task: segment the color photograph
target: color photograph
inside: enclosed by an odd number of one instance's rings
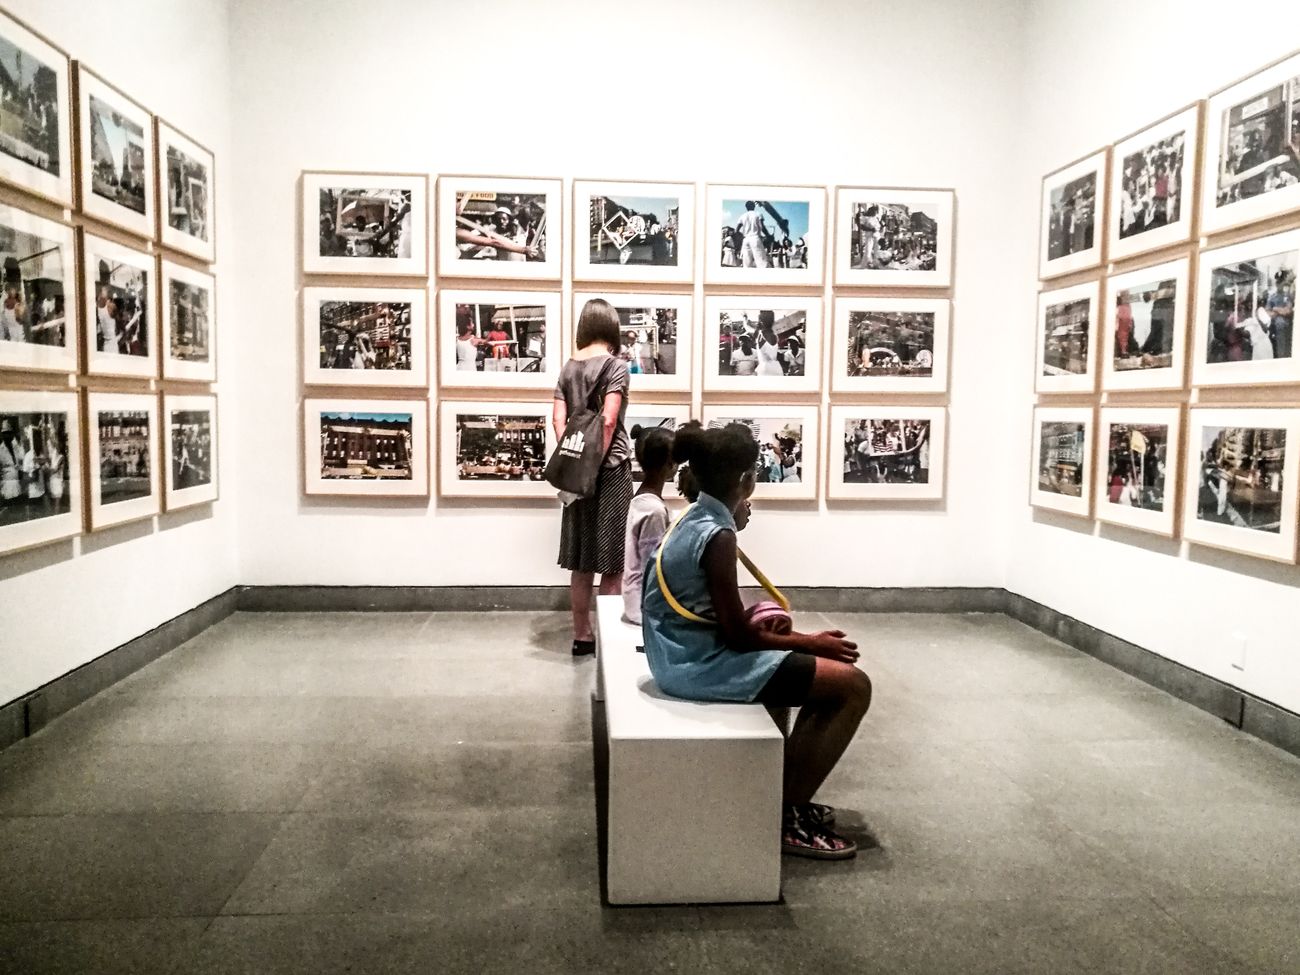
[[[812,500],[817,497],[819,464],[819,409],[815,406],[782,405],[726,406],[705,404],[702,422],[707,428],[720,427],[737,422],[749,428],[760,449],[755,466],[756,487],[753,497],[759,500]]]
[[[841,187],[837,189],[835,283],[842,285],[919,287],[946,287],[951,285],[955,198],[952,190],[920,190]]]
[[[819,299],[721,296],[709,296],[705,298],[706,313],[705,344],[706,352],[704,386],[705,390],[765,392],[814,392],[819,389],[821,344],[821,303]]]
[[[1196,163],[1200,134],[1200,106],[1192,106],[1118,143],[1112,153],[1108,245],[1109,260],[1115,261],[1191,239],[1195,187]]]
[[[1178,408],[1108,408],[1101,410],[1096,515],[1098,520],[1171,537],[1175,534],[1175,506],[1178,478],[1180,413]]]
[[[633,480],[637,485],[644,482],[645,475],[635,456],[635,447],[639,436],[654,429],[664,429],[672,432],[690,419],[690,405],[650,404],[637,403],[629,406],[623,422],[632,441],[633,455],[631,459]],[[664,495],[666,499],[681,498],[675,479],[673,483],[665,484]]]
[[[554,436],[550,426],[551,408],[549,403],[489,402],[443,402],[441,406],[440,451],[440,493],[447,497],[556,498],[556,491],[542,476],[554,444]]]
[[[559,279],[562,215],[560,180],[443,176],[438,181],[439,203],[438,231],[439,269],[441,276],[474,278]]]
[[[307,495],[421,497],[428,494],[428,406],[423,400],[342,400],[308,399],[304,401],[304,423],[305,491]]]
[[[948,383],[948,354],[951,304],[947,299],[841,298],[835,300],[836,325],[832,389],[844,392],[944,392]]]
[[[13,207],[0,204],[0,264],[3,268],[3,303],[0,307],[0,368],[69,372],[77,370],[76,321],[77,281],[75,271],[74,229]]]
[[[562,364],[560,293],[550,292],[494,291],[455,291],[443,289],[439,296],[441,385],[461,388],[552,389]]]
[[[427,325],[427,292],[423,289],[349,288],[312,287],[303,289],[303,317],[304,381],[310,384],[389,387],[422,387],[428,384]]]
[[[946,424],[946,409],[942,407],[834,406],[831,413],[830,465],[828,471],[828,498],[844,500],[936,500],[944,497],[944,459]]]
[[[78,402],[75,392],[0,391],[0,554],[66,538],[82,532],[82,508],[80,498],[80,455]]]
[[[1103,234],[1099,225],[1103,198],[1101,193],[1106,167],[1106,155],[1103,151],[1048,176],[1043,180],[1042,197],[1042,224],[1040,232],[1040,278],[1044,279],[1091,268],[1101,263]]]
[[[575,180],[574,185],[574,276],[575,280],[677,283],[688,283],[693,279],[694,184],[685,183],[636,183]]]
[[[331,173],[307,171],[302,176],[303,269],[306,274],[360,274],[425,277],[428,273],[427,248],[428,181],[426,176],[382,173]]]
[[[1108,390],[1149,389],[1181,389],[1184,384],[1188,311],[1189,258],[1181,259],[1111,277],[1107,282],[1106,339],[1102,351],[1103,387]]]
[[[1093,333],[1097,319],[1099,283],[1094,281],[1070,287],[1040,293],[1035,388],[1039,393],[1070,392],[1093,392],[1096,387],[1096,346]]]
[[[826,191],[820,187],[736,186],[712,185],[708,186],[708,216],[706,230],[706,283],[719,284],[781,285],[817,285],[823,281]]]
[[[575,323],[588,300],[601,297],[613,305],[619,317],[622,330],[622,346],[619,354],[628,363],[634,395],[641,392],[689,391],[692,371],[693,298],[689,295],[575,292],[573,304]]]
[[[71,106],[69,96],[69,63],[66,55],[6,14],[0,12],[0,179],[18,188],[66,205],[72,202]]]

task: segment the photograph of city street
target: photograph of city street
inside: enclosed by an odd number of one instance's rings
[[[169,278],[170,358],[187,362],[207,362],[211,359],[209,342],[211,325],[210,307],[211,290],[174,278]]]
[[[1164,511],[1166,504],[1166,482],[1168,458],[1169,428],[1166,424],[1138,424],[1110,423],[1109,430],[1107,464],[1104,499],[1108,504],[1152,511]]]
[[[844,428],[844,459],[843,480],[845,484],[929,484],[931,421],[900,419],[854,419],[846,422]]]
[[[464,261],[492,261],[545,262],[547,258],[547,193],[501,193],[492,191],[474,190],[455,193],[455,243],[458,259]]]
[[[412,367],[412,307],[409,302],[375,301],[321,300],[318,304],[319,367],[323,370],[357,370],[410,371]]]
[[[170,414],[171,454],[171,490],[176,491],[212,484],[212,461],[211,412],[207,410],[171,410]]]
[[[847,359],[847,374],[851,377],[929,377],[933,375],[934,363],[935,315],[929,312],[860,311],[848,312]]]
[[[152,449],[149,413],[144,411],[102,411],[97,412],[97,432],[100,463],[99,480],[99,504],[106,505],[147,497],[152,493],[151,464]]]
[[[62,240],[21,229],[48,225],[53,232],[60,232],[60,226],[5,206],[0,206],[0,265],[3,269],[3,304],[0,308],[0,342],[59,347],[67,346],[68,327],[65,286],[72,281],[73,254],[69,246],[70,236],[65,233]],[[0,365],[4,362],[4,350],[0,347]]]
[[[75,475],[76,458],[70,456],[68,446],[68,414],[52,412],[29,413],[0,413],[0,528],[70,513],[72,509],[69,495],[70,481]]]
[[[677,374],[678,312],[677,307],[625,307],[615,305],[623,331],[623,342],[620,355],[629,365],[629,371],[634,374],[653,375],[673,375]]]
[[[1292,250],[1212,267],[1209,278],[1209,319],[1206,334],[1205,362],[1213,364],[1231,362],[1281,360],[1292,358],[1297,274],[1300,251]]]
[[[631,459],[633,481],[638,484],[643,483],[645,478],[644,471],[635,456],[635,447],[638,437],[651,430],[658,428],[675,431],[679,422],[677,416],[638,412],[630,409],[624,420],[634,449]],[[664,493],[675,497],[681,496],[675,483],[665,484]]]
[[[1173,363],[1173,349],[1176,333],[1176,304],[1178,296],[1178,281],[1171,278],[1146,281],[1120,289],[1114,293],[1113,367],[1116,372],[1170,368]]]
[[[717,312],[718,342],[718,375],[724,377],[762,377],[805,376],[808,309],[778,309],[726,308]]]
[[[1086,458],[1086,425],[1080,422],[1060,421],[1041,421],[1039,428],[1039,445],[1037,479],[1038,489],[1042,492],[1080,499],[1083,495]]]
[[[1090,250],[1094,247],[1097,203],[1097,173],[1089,173],[1052,188],[1049,195],[1047,258],[1049,262]]]
[[[92,94],[88,98],[90,137],[91,187],[96,195],[141,215],[146,214],[146,194],[153,191],[148,184],[147,151],[144,127],[118,110],[108,102]]]
[[[1183,196],[1191,188],[1182,182],[1186,133],[1178,132],[1124,157],[1120,165],[1121,194],[1120,198],[1119,233],[1120,239],[1127,239],[1179,221],[1183,212]]]
[[[1196,513],[1199,520],[1273,534],[1280,533],[1283,502],[1283,473],[1286,465],[1287,433],[1286,429],[1241,427],[1206,426],[1201,429],[1199,482]]]
[[[204,163],[189,156],[176,146],[170,143],[166,145],[165,201],[167,222],[172,229],[204,241],[208,241],[208,209],[209,187],[208,168]]]
[[[542,373],[545,369],[547,354],[548,324],[547,306],[539,304],[456,303],[454,307],[454,335],[444,335],[443,340],[455,340],[455,368],[457,372]]]
[[[1300,184],[1300,73],[1260,91],[1255,91],[1223,112],[1217,171],[1216,205],[1220,207]]]
[[[85,253],[88,269],[94,269],[92,319],[85,324],[94,329],[94,348],[98,353],[144,358],[149,357],[149,271],[144,267],[110,256],[98,254],[90,238],[86,237]]]
[[[1039,324],[1043,332],[1042,341],[1041,374],[1048,377],[1061,376],[1082,376],[1089,372],[1089,346],[1091,327],[1090,315],[1092,302],[1089,298],[1077,298],[1047,306]]]
[[[723,199],[721,203],[722,238],[719,242],[721,267],[728,268],[785,269],[806,269],[808,265],[809,202],[805,201],[786,201]]]
[[[799,484],[803,482],[803,449],[804,433],[803,422],[798,419],[761,417],[728,417],[709,420],[707,427],[716,429],[736,422],[749,428],[759,446],[759,456],[756,463],[756,483],[761,484]]]
[[[588,258],[590,264],[646,265],[676,268],[678,261],[678,247],[680,198],[612,195],[593,196],[589,197]]]
[[[937,209],[932,207],[931,212],[899,203],[858,202],[852,208],[851,252],[851,270],[870,270],[932,271],[936,268],[938,223]]]
[[[54,69],[14,42],[12,38],[0,33],[0,152],[52,176],[59,176],[67,164],[60,156],[60,124],[67,125],[67,118],[61,117],[57,75]],[[9,30],[13,25],[6,20],[0,22],[0,29]]]
[[[407,412],[375,413],[322,411],[319,415],[320,435],[320,479],[325,480],[358,480],[374,481],[412,480],[413,414]]]
[[[319,191],[319,257],[408,259],[412,256],[411,219],[413,192],[408,189],[368,189],[322,186]]]
[[[542,481],[546,460],[546,418],[540,415],[466,414],[455,415],[455,453],[458,479],[465,480],[506,481]]]

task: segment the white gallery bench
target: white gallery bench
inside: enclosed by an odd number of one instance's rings
[[[644,653],[636,651],[641,641],[641,628],[622,621],[622,596],[597,597],[598,668],[596,698],[605,702],[608,736],[607,896],[610,904],[651,904],[773,902],[780,897],[780,823],[784,741],[771,716],[762,705],[703,703],[672,698],[659,691],[650,674]]]

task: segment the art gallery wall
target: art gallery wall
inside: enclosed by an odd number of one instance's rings
[[[1000,586],[1004,561],[1004,498],[1020,478],[1002,459],[1013,417],[1011,294],[1020,277],[1008,269],[1009,254],[1025,267],[1033,256],[1006,173],[1025,137],[1018,60],[1023,4],[1017,0],[968,4],[929,0],[906,4],[827,0],[804,3],[587,2],[379,0],[352,2],[234,0],[232,19],[235,122],[236,314],[223,316],[226,333],[242,350],[237,466],[241,484],[241,583],[507,586],[563,583],[555,564],[560,514],[556,503],[356,501],[302,497],[299,364],[298,179],[304,169],[377,170],[566,177],[571,177],[698,181],[711,181],[956,187],[958,231],[947,501],[929,505],[762,506],[744,541],[747,551],[781,584],[864,586]],[[1003,38],[1003,45],[971,44],[973,36]]]
[[[0,561],[0,600],[4,620],[0,642],[0,705],[20,696],[228,589],[236,582],[235,479],[226,478],[219,503],[136,524],[10,556]],[[229,58],[226,3],[218,1],[177,3],[172,0],[123,0],[108,14],[91,16],[80,0],[5,0],[6,8],[142,103],[214,149],[217,159],[218,312],[229,297],[228,256],[233,249],[230,214],[229,125]],[[233,454],[232,424],[237,352],[233,342],[218,342],[222,447]]]
[[[1032,511],[1027,505],[1032,391],[1035,266],[1022,262],[1017,285],[1016,387],[1020,392],[1015,421],[1015,469],[1024,481],[1011,495],[1007,588],[1292,710],[1300,712],[1300,569],[1161,540],[1089,522]],[[1227,7],[1207,0],[1088,0],[1031,0],[1024,85],[1021,97],[1023,130],[1020,195],[1037,196],[1042,175],[1174,111],[1294,50],[1300,37],[1300,7],[1291,0],[1242,0]],[[1037,210],[1019,231],[1032,238],[1037,232]],[[1232,667],[1245,639],[1245,670]]]

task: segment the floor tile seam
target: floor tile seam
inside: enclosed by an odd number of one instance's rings
[[[247,861],[247,866],[237,877],[233,878],[229,888],[209,923],[208,927],[215,922],[215,918],[221,916],[227,906],[249,878],[271,848],[273,844],[286,829],[294,814],[290,814],[281,817],[275,829],[271,830],[255,856],[250,857]]]
[[[1184,937],[1194,942],[1203,950],[1225,961],[1231,961],[1244,965],[1252,964],[1250,956],[1239,955],[1236,951],[1216,945],[1202,937],[1197,928],[1175,915],[1153,891],[1148,898],[1154,908],[1177,928]],[[1243,899],[1234,895],[1231,899],[1235,902]],[[1258,898],[1265,900],[1279,899],[1276,896],[1272,898]]]

